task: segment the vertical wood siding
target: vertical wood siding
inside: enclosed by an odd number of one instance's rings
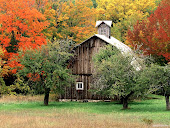
[[[84,90],[82,91],[76,91],[76,84],[73,84],[72,87],[67,87],[65,90],[65,95],[61,98],[70,99],[100,99],[103,97],[95,95],[91,93],[90,88],[91,84],[90,83],[92,79],[93,75],[94,71],[95,73],[94,66],[94,65],[92,61],[92,57],[99,52],[99,51],[103,46],[107,44],[107,43],[100,39],[94,36],[95,37],[93,37],[75,48],[74,57],[74,61],[71,61],[70,68],[72,70],[72,74],[77,76],[76,82],[83,82],[84,84]]]

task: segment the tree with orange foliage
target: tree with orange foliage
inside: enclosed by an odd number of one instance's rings
[[[11,60],[16,56],[18,55],[17,53],[18,49],[25,49],[28,47],[36,48],[44,44],[46,44],[46,40],[44,34],[41,32],[47,27],[48,23],[43,15],[34,8],[34,0],[0,0],[0,44],[6,51],[4,55],[8,61],[8,65],[11,67],[16,67],[19,63],[16,61],[9,62]]]
[[[141,49],[145,51],[146,51],[147,54],[151,54],[152,55],[157,59],[156,61],[161,64],[166,63],[170,61],[170,20],[170,3],[167,1],[169,0],[163,0],[157,9],[154,13],[153,15],[152,13],[148,19],[141,22],[137,22],[137,23],[132,31],[130,30],[128,31],[127,42],[129,44],[134,47],[138,46],[136,45],[141,45]]]
[[[50,25],[47,32],[47,36],[53,40],[54,37],[59,38],[67,38],[71,39],[76,42],[79,43],[95,33],[95,27],[94,29],[95,24],[96,16],[97,13],[95,8],[93,6],[93,2],[90,0],[75,0],[75,2],[71,1],[65,2],[49,2],[46,6],[44,13],[47,19],[49,20],[50,24]]]

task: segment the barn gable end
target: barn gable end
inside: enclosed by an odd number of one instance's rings
[[[104,35],[108,38],[110,38],[111,34],[111,31],[112,21],[97,21],[96,24],[95,28],[96,26],[98,29],[98,34],[103,35]]]
[[[74,57],[72,62],[69,67],[72,71],[72,74],[76,76],[76,81],[77,83],[82,82],[83,84],[83,91],[82,89],[76,90],[77,86],[76,82],[72,87],[66,89],[66,93],[64,97],[62,98],[69,99],[100,99],[103,97],[101,96],[92,94],[90,91],[91,87],[90,87],[91,85],[90,84],[92,80],[93,74],[95,72],[94,67],[94,65],[92,61],[92,57],[104,46],[108,43],[95,36],[92,37],[74,48]]]

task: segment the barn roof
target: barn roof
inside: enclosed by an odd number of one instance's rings
[[[112,37],[108,38],[107,37],[103,35],[95,34],[95,36],[97,36],[99,38],[112,45],[119,49],[121,52],[126,54],[127,53],[131,53],[132,55],[133,52],[130,47],[129,47],[115,38],[111,36]]]
[[[105,20],[103,21],[98,21],[96,22],[96,26],[94,27],[98,27],[100,24],[104,23],[108,25],[110,28],[112,25],[112,21]]]
[[[83,42],[76,46],[75,47],[75,48],[86,42],[88,40],[94,37],[97,37],[110,44],[114,46],[119,49],[122,53],[126,54],[127,53],[131,53],[132,55],[133,52],[130,47],[129,47],[115,38],[111,36],[110,38],[106,37],[105,35],[95,34],[94,35]]]
[[[115,38],[111,36],[110,38],[109,38],[104,35],[94,34],[96,35],[94,35],[83,42],[75,47],[75,48],[86,42],[88,40],[94,37],[97,37],[106,42],[114,46],[118,49],[119,49],[122,54],[125,55],[132,55],[133,57],[131,64],[137,71],[141,70],[141,66],[140,65],[137,61],[134,53],[131,48],[126,45]]]
[[[114,46],[118,49],[119,49],[120,52],[124,55],[129,55],[133,56],[131,63],[131,64],[137,71],[141,70],[141,66],[140,65],[137,61],[134,53],[131,48],[126,45],[115,38],[111,36],[112,37],[108,38],[107,37],[103,35],[96,34],[94,35],[101,39]]]

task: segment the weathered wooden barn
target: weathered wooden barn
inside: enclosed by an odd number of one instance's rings
[[[94,71],[94,66],[92,61],[92,57],[96,54],[97,54],[100,49],[104,46],[108,44],[112,45],[119,49],[122,53],[132,53],[132,50],[127,46],[121,42],[110,35],[111,31],[112,23],[112,21],[97,21],[96,23],[96,27],[98,30],[98,34],[96,34],[86,40],[80,44],[75,47],[74,46],[73,52],[74,50],[74,56],[72,60],[70,62],[70,67],[68,67],[72,70],[72,74],[77,76],[76,83],[70,87],[66,88],[65,93],[62,98],[67,99],[107,99],[107,97],[103,97],[99,95],[93,94],[90,90],[92,87],[91,83]]]

